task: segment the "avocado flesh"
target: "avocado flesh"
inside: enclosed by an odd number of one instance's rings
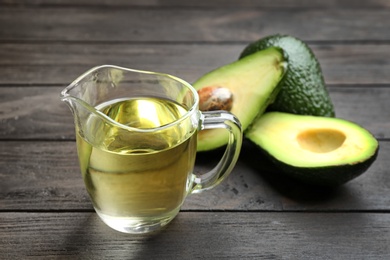
[[[248,56],[242,59],[216,69],[206,74],[200,78],[193,84],[194,88],[198,90],[205,87],[212,86],[218,86],[229,89],[233,96],[233,104],[230,112],[240,120],[243,130],[245,130],[258,115],[263,113],[268,105],[275,99],[279,89],[277,86],[283,75],[285,70],[285,66],[282,49],[272,47]],[[227,144],[228,140],[228,134],[226,130],[222,129],[207,129],[199,132],[197,151],[207,151],[215,149]]]
[[[282,172],[293,177],[309,183],[327,186],[332,186],[342,184],[358,176],[368,169],[375,159],[379,148],[378,141],[374,138],[370,132],[358,125],[349,121],[337,118],[321,117],[289,114],[280,112],[268,112],[254,122],[250,129],[248,129],[245,135],[249,140],[257,145],[271,160]]]
[[[285,54],[288,65],[288,69],[284,77],[280,83],[281,89],[279,94],[275,101],[268,109],[270,111],[278,111],[296,114],[322,116],[331,117],[335,117],[334,107],[327,90],[320,65],[314,54],[307,44],[298,39],[288,35],[271,35],[249,44],[240,55],[240,59],[271,46],[281,47]]]

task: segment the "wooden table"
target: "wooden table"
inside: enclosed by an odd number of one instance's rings
[[[358,1],[350,0],[328,1],[286,1],[278,0],[254,1],[246,0],[170,1],[40,0],[0,0],[0,259],[68,259],[220,259],[390,259],[390,2],[386,0]],[[365,174],[335,190],[313,188],[271,173],[265,160],[258,156],[251,146],[245,143],[238,164],[230,176],[216,189],[188,197],[178,216],[167,228],[154,235],[127,235],[112,230],[103,224],[94,212],[81,179],[76,153],[73,119],[67,106],[59,100],[59,92],[81,73],[96,65],[109,64],[173,74],[192,82],[207,71],[235,60],[248,43],[262,37],[277,33],[293,35],[307,42],[319,59],[338,117],[357,122],[372,132],[379,140],[381,148],[377,160]],[[199,154],[196,172],[212,166],[218,159],[218,153]]]

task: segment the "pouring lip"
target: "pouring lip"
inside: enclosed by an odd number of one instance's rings
[[[61,91],[60,96],[63,101],[69,97],[72,97],[79,100],[79,99],[70,95],[69,92],[72,89],[85,77],[93,72],[103,68],[110,68],[125,69],[118,66],[112,65],[100,65],[91,68],[83,73],[75,79],[66,87]]]
[[[199,97],[197,92],[191,84],[184,80],[180,78],[167,73],[157,72],[127,68],[115,65],[105,64],[107,65],[102,65],[96,66],[88,70],[79,76],[60,92],[60,97],[62,101],[67,101],[70,99],[82,104],[84,108],[88,110],[92,113],[113,125],[130,131],[145,132],[153,132],[163,130],[178,124],[190,117],[194,114],[201,114],[198,111],[199,101]],[[87,103],[81,99],[71,95],[69,93],[70,90],[77,86],[78,83],[84,78],[91,73],[100,69],[117,69],[130,72],[148,74],[153,75],[157,75],[169,78],[174,80],[186,86],[189,91],[193,94],[194,100],[193,105],[189,108],[187,112],[178,119],[167,124],[158,127],[152,128],[138,128],[125,125],[118,122],[114,120]],[[195,123],[198,124],[198,121]]]

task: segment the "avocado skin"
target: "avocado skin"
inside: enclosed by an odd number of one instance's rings
[[[333,166],[311,168],[299,167],[292,166],[276,159],[270,154],[259,146],[254,144],[259,151],[270,161],[275,168],[279,170],[282,175],[285,175],[307,184],[325,187],[336,187],[341,185],[359,176],[365,172],[373,163],[376,159],[379,151],[379,145],[374,154],[374,155],[365,161],[354,164],[348,164]]]
[[[335,116],[334,107],[327,90],[320,66],[314,54],[307,44],[298,39],[288,35],[272,35],[249,44],[242,52],[239,58],[240,59],[256,52],[272,46],[282,48],[286,59],[288,63],[286,74],[279,84],[281,88],[280,92],[274,103],[268,107],[267,111],[277,111],[305,115],[309,115],[331,117]]]

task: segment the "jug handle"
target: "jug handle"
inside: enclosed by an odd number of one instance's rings
[[[224,180],[232,171],[239,157],[242,144],[243,135],[241,125],[237,117],[226,111],[205,111],[201,112],[200,121],[200,130],[223,128],[228,131],[228,142],[224,153],[218,164],[210,171],[199,176],[194,175],[194,185],[191,193],[199,193],[205,190],[211,189]]]

